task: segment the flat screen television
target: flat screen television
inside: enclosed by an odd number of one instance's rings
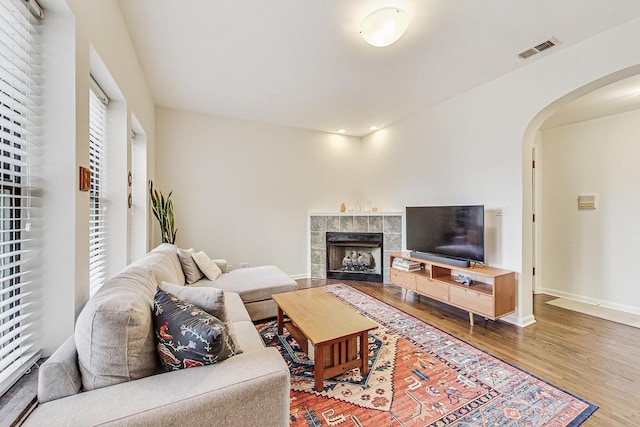
[[[438,206],[406,207],[406,240],[407,248],[416,257],[429,259],[438,261],[437,257],[454,260],[464,263],[468,266],[470,261],[484,263],[485,258],[484,249],[484,205],[467,205],[465,206]]]

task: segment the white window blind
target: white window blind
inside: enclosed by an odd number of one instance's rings
[[[35,155],[34,149],[40,120],[38,103],[40,94],[38,69],[39,38],[37,29],[39,22],[32,13],[37,5],[34,0],[3,0],[0,4],[0,181],[0,394],[4,393],[33,363],[41,355],[36,332],[34,294],[40,284],[32,281],[33,277],[29,268],[33,255],[29,248],[39,244],[32,241],[30,219],[32,202],[31,197],[31,169]]]
[[[89,146],[91,179],[90,198],[90,233],[89,237],[90,287],[90,294],[93,295],[105,280],[106,272],[106,259],[107,253],[106,230],[107,226],[106,219],[107,202],[105,198],[107,177],[106,176],[107,167],[106,162],[106,120],[108,99],[93,80],[90,91],[90,116],[89,129],[90,133]]]

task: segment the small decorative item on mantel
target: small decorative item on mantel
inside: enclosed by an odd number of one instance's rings
[[[340,208],[340,212],[346,212],[347,208],[345,203],[341,203]]]

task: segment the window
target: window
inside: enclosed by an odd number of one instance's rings
[[[90,266],[90,294],[93,295],[105,280],[106,272],[106,237],[106,215],[107,203],[105,198],[107,177],[106,154],[106,121],[108,98],[92,78],[90,93],[90,118],[89,129],[90,133],[89,146],[91,179],[90,198],[90,222],[89,245],[90,254],[89,258]]]
[[[39,285],[32,282],[29,267],[32,256],[29,245],[33,245],[30,219],[31,201],[31,168],[35,156],[33,149],[36,143],[36,130],[39,124],[38,105],[39,94],[37,54],[38,48],[37,19],[42,13],[35,1],[3,0],[0,4],[0,239],[0,394],[7,390],[39,356],[40,352],[36,338],[33,290]]]

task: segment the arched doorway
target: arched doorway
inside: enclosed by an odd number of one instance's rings
[[[543,243],[545,222],[545,215],[553,214],[553,210],[543,209],[544,203],[549,204],[549,200],[544,201],[543,195],[545,190],[543,185],[544,165],[544,138],[545,130],[555,127],[570,126],[577,123],[593,120],[599,117],[621,114],[631,110],[640,110],[640,66],[635,66],[612,74],[582,87],[557,100],[538,113],[531,122],[525,134],[523,149],[523,271],[521,280],[531,286],[524,287],[536,293],[553,293],[554,289],[548,286],[558,275],[557,264],[553,269],[544,263]],[[581,191],[575,189],[576,194],[570,197],[565,194],[563,202],[573,203],[570,207],[577,211],[577,197]],[[568,269],[575,269],[576,265],[568,263],[564,267]],[[574,281],[579,282],[585,280],[576,274]],[[557,289],[555,294],[562,293],[563,289]],[[562,280],[569,281],[574,278],[568,279],[566,275]],[[576,295],[582,291],[576,290]],[[593,263],[593,259],[587,262]]]

